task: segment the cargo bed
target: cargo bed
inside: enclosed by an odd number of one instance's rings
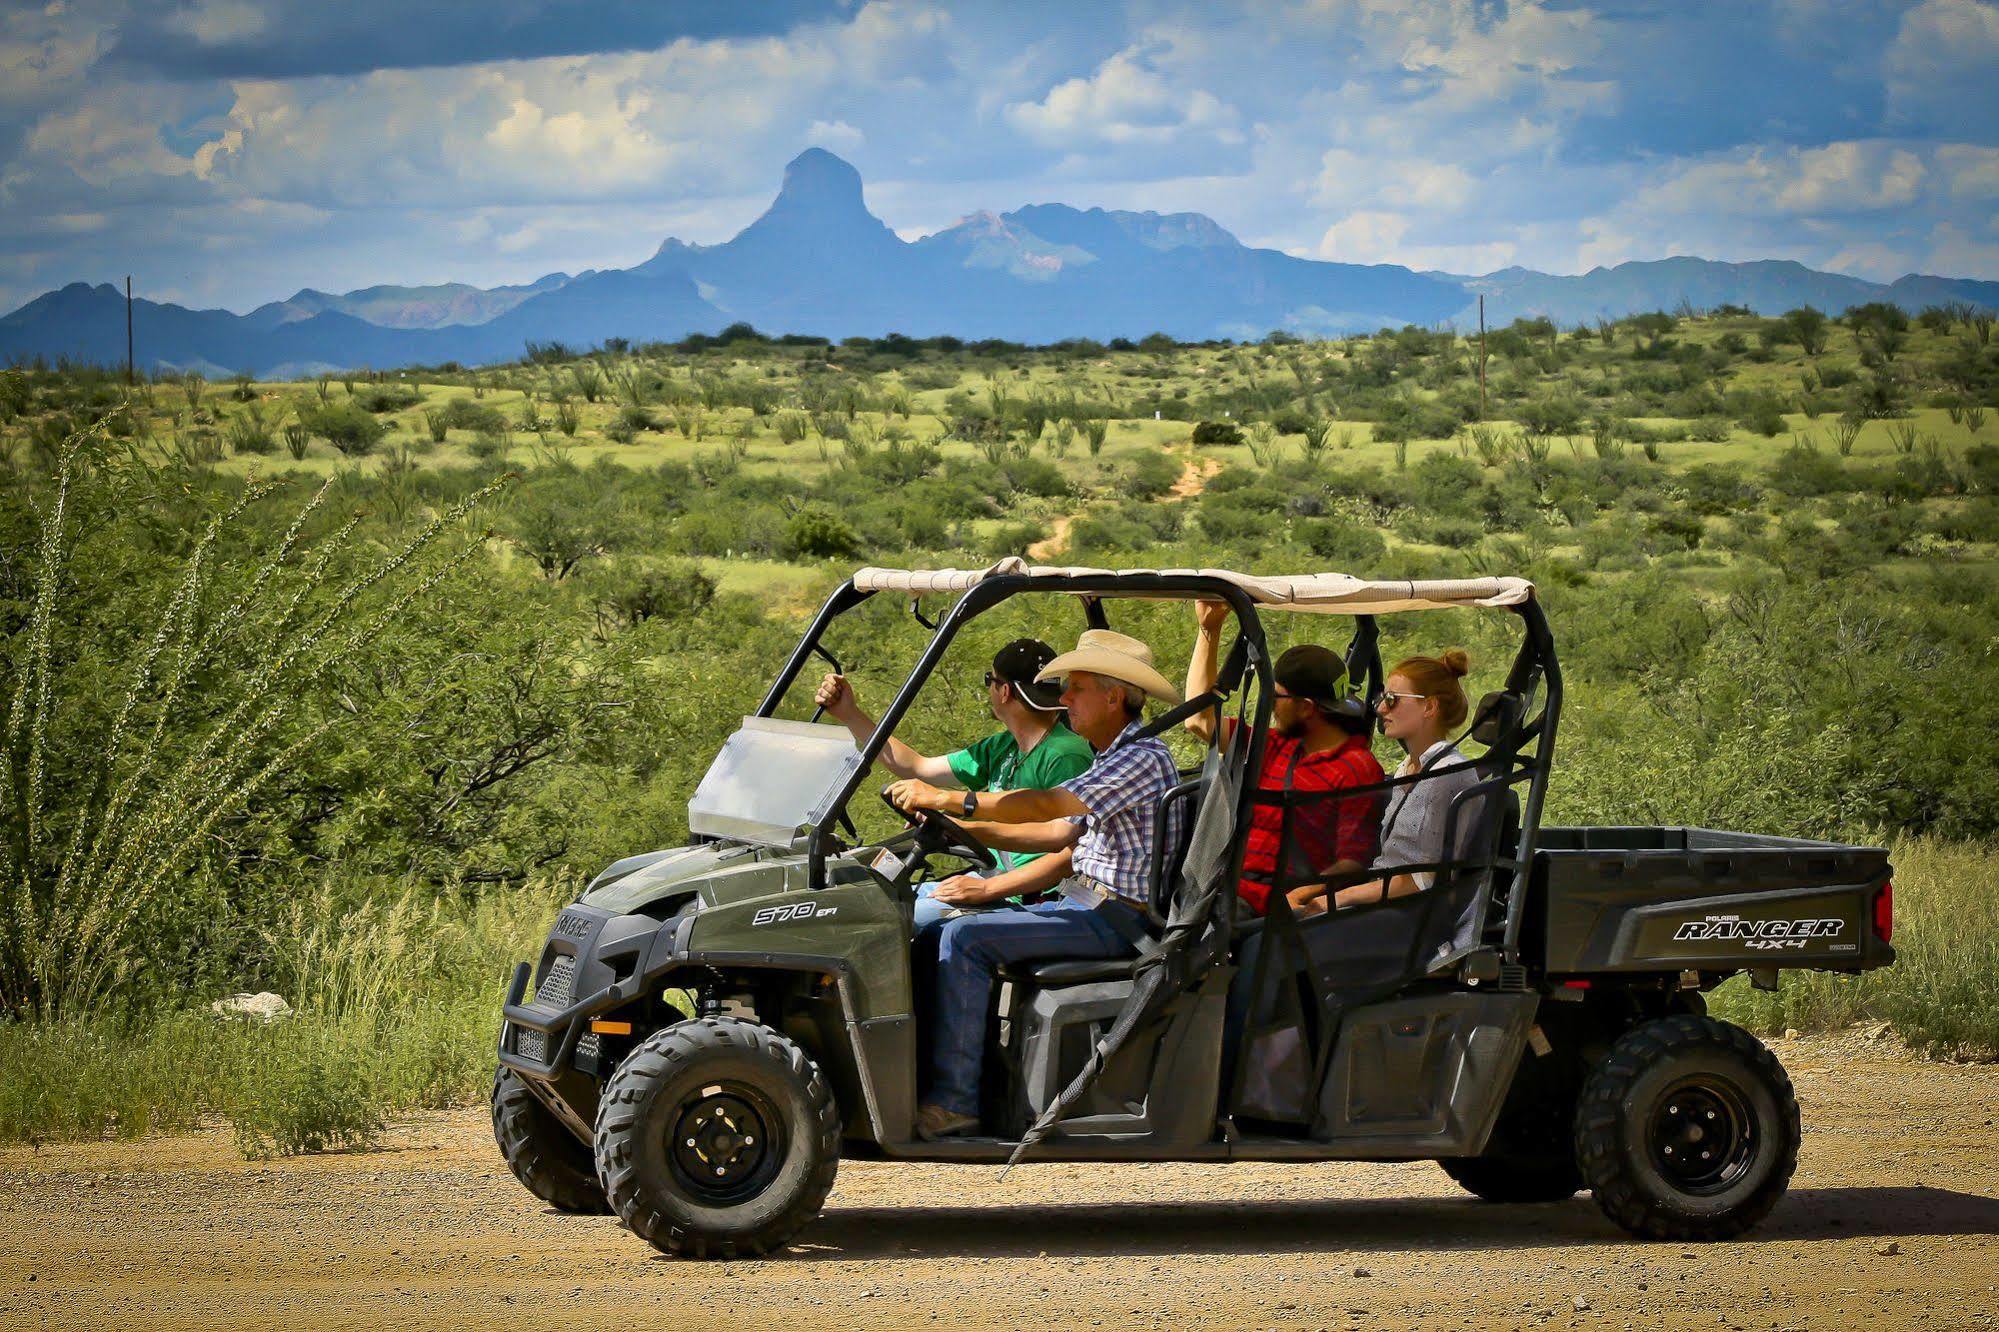
[[[1609,972],[1810,968],[1860,972],[1891,963],[1890,862],[1881,848],[1695,828],[1638,826],[1540,828],[1529,881],[1522,949],[1543,952],[1545,970],[1557,976]]]

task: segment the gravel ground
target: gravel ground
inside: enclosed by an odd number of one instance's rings
[[[1922,1064],[1883,1044],[1852,1039],[1773,1042],[1796,1080],[1806,1121],[1801,1165],[1787,1200],[1747,1241],[1698,1247],[1631,1242],[1582,1197],[1553,1206],[1495,1207],[1468,1199],[1432,1164],[1024,1166],[1000,1183],[996,1167],[845,1163],[826,1213],[784,1254],[764,1261],[702,1264],[662,1258],[611,1220],[550,1214],[516,1186],[498,1161],[481,1111],[427,1117],[399,1126],[382,1150],[259,1164],[237,1160],[227,1134],[0,1151],[0,1327],[729,1327],[1626,1328],[1994,1327],[1999,1309],[1999,1067]]]

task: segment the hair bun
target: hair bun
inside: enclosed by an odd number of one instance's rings
[[[1441,661],[1444,666],[1453,676],[1462,677],[1468,675],[1470,664],[1468,653],[1460,648],[1449,648],[1441,654]]]

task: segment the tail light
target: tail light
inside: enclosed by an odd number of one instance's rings
[[[1874,930],[1881,942],[1890,943],[1893,930],[1893,884],[1889,882],[1883,886],[1874,899],[1873,916]]]

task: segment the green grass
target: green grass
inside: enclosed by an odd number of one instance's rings
[[[269,939],[270,973],[255,983],[284,995],[296,1016],[267,1025],[220,1019],[202,1007],[115,1018],[0,1024],[0,1142],[132,1137],[152,1132],[183,1132],[223,1118],[233,1124],[241,1150],[253,1156],[366,1145],[391,1114],[478,1102],[491,1080],[498,1010],[513,963],[530,951],[568,889],[538,883],[452,902],[428,898],[412,888],[349,905],[355,892],[326,889],[295,905]]]

